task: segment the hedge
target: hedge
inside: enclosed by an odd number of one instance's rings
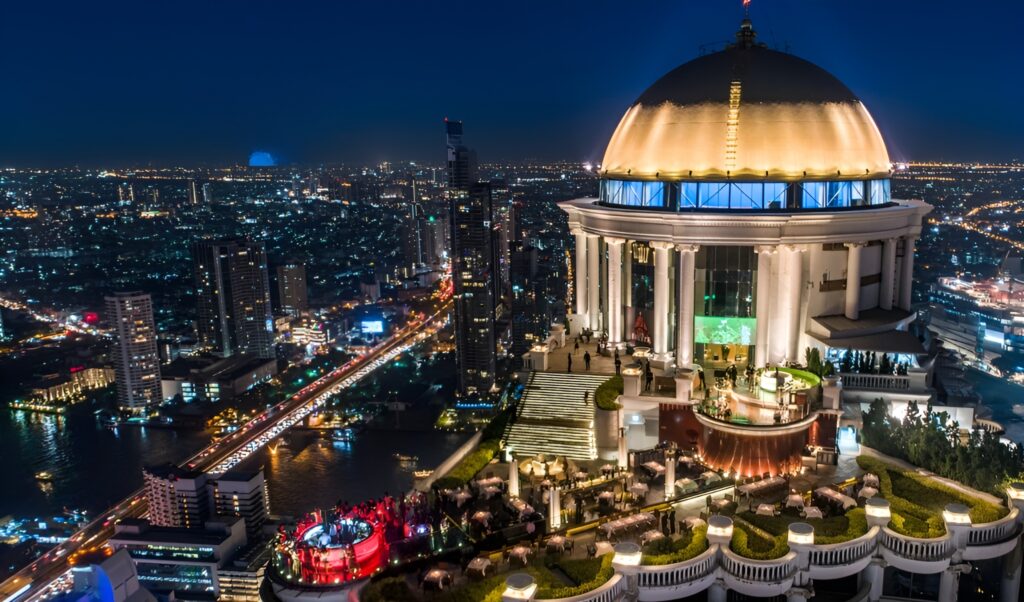
[[[666,539],[654,542],[645,547],[641,561],[641,565],[656,566],[672,564],[685,561],[693,558],[704,552],[708,546],[706,534],[707,530],[706,524],[694,528],[688,542],[684,539],[673,541]]]
[[[360,593],[360,600],[363,602],[414,602],[418,599],[409,586],[404,577],[389,577],[376,581],[372,581],[364,587]]]
[[[597,407],[602,410],[615,411],[619,410],[622,406],[616,400],[619,395],[623,394],[624,390],[624,383],[621,376],[616,375],[608,379],[597,388],[595,392],[595,402]]]
[[[756,560],[769,560],[779,558],[789,553],[788,534],[779,535],[767,540],[752,531],[748,533],[747,527],[741,523],[735,522],[730,547],[733,551],[741,556]]]
[[[804,522],[814,526],[815,544],[830,544],[839,543],[851,540],[866,534],[868,529],[864,508],[854,508],[844,515],[818,519],[807,519],[784,514],[777,516],[762,516],[752,512],[742,512],[739,517],[774,536],[788,536],[789,525],[795,522]]]
[[[803,380],[809,383],[812,387],[816,387],[820,385],[821,381],[820,377],[809,371],[792,368],[778,367],[777,371],[787,373],[795,377]],[[768,369],[771,370],[775,370],[775,367]]]
[[[558,599],[581,595],[594,590],[603,585],[615,575],[612,565],[613,554],[609,553],[594,559],[556,561],[556,565],[572,579],[585,578],[588,574],[593,576],[588,580],[581,582],[576,586],[564,586],[548,569],[537,566],[533,566],[515,572],[525,572],[533,576],[538,586],[535,599],[540,600]],[[512,572],[493,576],[488,581],[498,579],[500,583],[492,588],[486,595],[477,594],[474,598],[451,599],[451,602],[473,601],[500,602],[505,580]],[[445,602],[449,602],[449,598],[444,598]]]
[[[894,531],[909,536],[923,538],[936,538],[945,534],[945,525],[940,515],[947,503],[961,503],[969,507],[970,519],[976,523],[985,523],[998,520],[1008,514],[1008,510],[942,484],[910,471],[905,471],[878,459],[861,455],[857,459],[860,468],[878,475],[881,495],[889,502],[892,515],[890,526]],[[925,504],[910,501],[916,500]]]
[[[463,486],[471,480],[494,458],[500,447],[500,439],[488,439],[482,441],[474,451],[466,455],[449,473],[435,481],[434,485],[441,489],[450,489]]]

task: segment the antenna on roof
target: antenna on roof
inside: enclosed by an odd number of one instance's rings
[[[751,2],[751,0],[742,0],[742,2],[744,9],[745,17],[749,18],[749,9]]]

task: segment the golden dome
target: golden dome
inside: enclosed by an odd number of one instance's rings
[[[753,32],[746,21],[736,45],[684,64],[668,73],[643,93],[626,112],[612,136],[602,161],[602,174],[607,178],[689,180],[740,179],[755,180],[848,180],[887,177],[891,166],[886,147],[878,128],[862,102],[833,75],[803,59],[753,44]]]

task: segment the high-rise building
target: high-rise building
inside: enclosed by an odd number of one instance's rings
[[[139,292],[122,292],[106,298],[107,319],[115,329],[117,341],[114,358],[119,408],[134,413],[142,413],[148,408],[161,402],[161,380],[156,328],[154,322],[152,301],[150,295]]]
[[[476,180],[476,153],[463,144],[463,122],[445,119],[447,150],[447,177],[446,182],[449,189],[454,190],[466,191]]]
[[[276,267],[277,275],[277,285],[281,310],[288,315],[297,316],[308,309],[308,293],[305,266],[300,262],[292,260]]]
[[[132,184],[128,182],[125,182],[118,185],[118,199],[120,204],[125,205],[134,202],[134,192]]]
[[[263,358],[274,358],[273,331],[266,252],[262,243],[239,239],[227,240],[200,240],[193,243],[193,255],[197,294],[197,332],[200,342],[221,356],[227,357],[237,353],[244,353]]]
[[[172,464],[156,467],[145,467],[143,471],[145,495],[149,506],[149,519],[152,525],[171,527],[201,528],[210,516],[210,504],[205,473],[184,470]]]
[[[5,331],[3,319],[3,312],[0,308],[0,342],[5,341],[8,336]]]
[[[263,469],[250,472],[237,471],[226,473],[209,483],[211,490],[211,499],[215,513],[220,516],[236,516],[244,519],[249,540],[254,540],[265,522],[269,513],[269,499]]]
[[[201,189],[197,184],[195,180],[190,180],[188,183],[188,200],[190,205],[197,205],[201,204],[201,192],[205,190],[205,184]]]
[[[479,183],[471,186],[467,193],[453,194],[450,199],[452,249],[451,256],[454,291],[456,351],[459,389],[462,394],[487,393],[494,383],[496,370],[496,273],[494,267],[495,246],[492,226],[492,192],[490,183]]]
[[[202,195],[203,203],[207,205],[211,204],[212,200],[212,194],[211,185],[208,181],[202,185]]]
[[[423,208],[415,201],[409,205],[402,229],[402,237],[404,266],[413,270],[428,263],[426,256],[427,251],[426,244],[426,219],[423,212]]]

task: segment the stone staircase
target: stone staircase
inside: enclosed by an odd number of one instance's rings
[[[505,437],[506,446],[511,446],[515,455],[528,456],[542,453],[548,456],[562,456],[576,460],[589,460],[597,458],[596,442],[593,428],[595,395],[596,388],[608,379],[608,375],[598,375],[540,372],[533,372],[526,386],[516,419],[506,430]],[[584,396],[585,392],[589,392],[585,403]]]

